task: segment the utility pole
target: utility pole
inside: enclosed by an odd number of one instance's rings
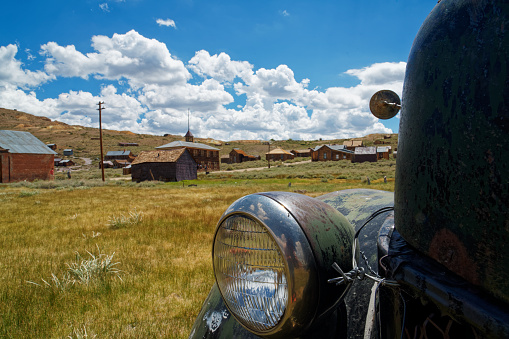
[[[100,102],[98,103],[99,109],[98,107],[99,115],[99,121],[100,141],[100,165],[102,172],[102,180],[104,183],[105,179],[104,172],[103,153],[103,147],[102,134],[102,130],[101,113],[104,108],[105,110],[105,108],[101,106],[104,105],[104,102]]]
[[[270,170],[270,156],[271,158],[270,151],[270,147],[271,143],[272,142],[268,141],[268,156],[267,154],[268,167]]]

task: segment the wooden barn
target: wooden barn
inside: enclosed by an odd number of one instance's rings
[[[369,161],[370,162],[377,162],[377,149],[374,145],[369,147],[356,147],[353,158],[352,157],[352,162],[359,162],[357,163]]]
[[[141,152],[131,165],[131,174],[132,180],[137,182],[149,180],[170,181],[192,180],[197,179],[197,171],[198,165],[188,150],[184,148],[170,150],[148,151]]]
[[[0,130],[0,183],[5,183],[21,181],[25,180],[29,181],[38,180],[52,180],[54,169],[54,158],[57,153],[49,148],[47,145],[28,132],[3,130]]]
[[[240,163],[248,161],[253,161],[261,159],[258,157],[246,154],[244,151],[238,148],[234,148],[229,154],[229,163]]]
[[[349,150],[343,145],[322,145],[315,148],[312,153],[312,161],[333,161],[346,160],[350,161],[353,157],[354,151]]]
[[[285,161],[290,159],[294,159],[294,155],[291,153],[281,148],[277,148],[267,153],[266,154],[266,160],[279,161]]]

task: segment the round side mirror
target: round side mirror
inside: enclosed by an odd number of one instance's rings
[[[375,93],[370,100],[370,110],[374,116],[380,119],[384,119],[384,120],[393,118],[397,114],[401,108],[401,102],[399,96],[394,92],[390,90],[382,90]]]

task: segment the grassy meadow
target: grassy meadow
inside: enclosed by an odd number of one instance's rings
[[[138,184],[123,180],[118,171],[107,171],[107,182],[100,181],[100,172],[74,171],[70,180],[62,172],[51,182],[0,184],[0,270],[0,338],[187,338],[197,315],[213,283],[211,259],[211,245],[216,223],[225,209],[235,200],[247,194],[263,191],[297,191],[314,197],[337,190],[361,187],[388,190],[394,190],[394,161],[383,161],[373,164],[329,163],[288,166],[272,166],[270,170],[213,173],[208,176],[202,175],[197,180],[175,183],[146,182]],[[367,185],[366,176],[370,177],[372,185]],[[389,179],[387,184],[383,180],[384,174]]]

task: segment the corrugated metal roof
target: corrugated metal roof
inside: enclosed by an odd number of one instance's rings
[[[52,150],[44,143],[28,132],[4,130],[0,130],[0,148],[8,149],[10,153],[37,154],[58,154]]]
[[[376,154],[376,147],[372,146],[368,146],[370,147],[358,147],[356,148],[354,153],[357,155],[360,154]]]
[[[389,151],[389,147],[377,147],[377,153],[384,153]]]
[[[131,151],[107,151],[109,152],[105,155],[108,156],[119,156],[130,155],[131,153]]]
[[[161,150],[168,149],[180,148],[182,147],[200,149],[210,150],[219,151],[219,149],[215,148],[214,147],[199,143],[194,143],[182,141],[173,141],[173,142],[160,146],[156,147],[156,149],[163,149]]]
[[[179,149],[168,150],[154,151],[142,151],[131,164],[134,165],[142,163],[151,163],[172,162],[176,162],[180,157],[186,150],[184,147]]]

